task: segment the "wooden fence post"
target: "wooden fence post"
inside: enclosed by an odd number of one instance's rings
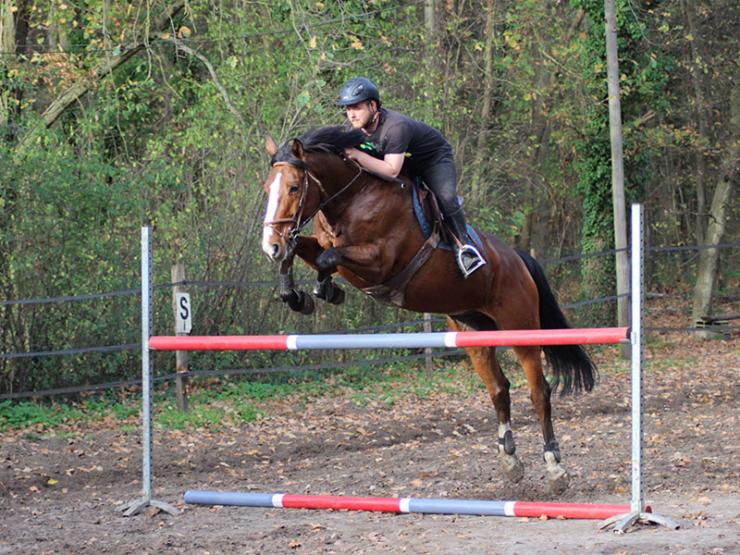
[[[187,396],[188,382],[187,376],[181,375],[188,372],[188,351],[175,351],[176,367],[176,402],[178,410],[185,412],[188,410],[188,398]],[[178,284],[185,281],[185,269],[183,263],[177,263],[171,267],[171,278],[173,283]],[[183,285],[175,285],[173,288],[173,307],[175,318],[175,335],[188,335],[177,331],[177,313],[178,309],[177,302],[177,294],[185,291]]]
[[[425,348],[425,358],[426,370],[429,375],[431,375],[433,371],[433,363],[432,348]],[[423,329],[426,334],[432,332],[431,313],[424,313],[423,316],[424,321],[423,325]]]

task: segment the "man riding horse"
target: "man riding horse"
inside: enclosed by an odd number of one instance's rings
[[[456,189],[456,169],[452,147],[439,131],[432,127],[398,112],[382,108],[378,89],[372,81],[361,76],[350,80],[341,88],[338,103],[345,109],[348,120],[351,126],[364,132],[368,139],[359,149],[353,148],[345,150],[346,156],[372,172],[391,179],[397,177],[406,164],[414,176],[420,176],[437,197],[444,218],[456,240],[454,245],[458,267],[465,278],[487,263],[469,238],[463,210],[458,201]]]

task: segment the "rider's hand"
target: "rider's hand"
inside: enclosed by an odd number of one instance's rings
[[[349,159],[357,161],[362,153],[362,152],[355,148],[348,148],[344,150],[345,156]]]

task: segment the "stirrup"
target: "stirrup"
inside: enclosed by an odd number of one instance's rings
[[[467,279],[470,275],[483,266],[486,265],[486,261],[475,246],[468,244],[464,244],[456,251],[456,260],[459,268],[465,279]],[[467,256],[467,260],[464,260],[463,256]]]

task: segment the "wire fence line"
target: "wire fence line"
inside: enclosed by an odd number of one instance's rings
[[[33,357],[60,356],[82,354],[94,352],[108,352],[131,351],[141,349],[141,343],[130,343],[121,345],[78,348],[73,348],[62,350],[0,354],[0,359],[26,358]],[[330,331],[322,331],[321,333],[341,334],[358,333],[363,333],[397,329],[401,329],[412,326],[421,326],[425,320],[415,320],[413,321],[399,322],[382,325],[357,328],[350,330],[345,329]],[[432,318],[431,322],[445,322],[446,318]]]
[[[136,296],[141,294],[140,288],[129,288],[116,291],[90,294],[72,295],[43,298],[12,300],[0,300],[0,306],[54,304],[58,303],[75,302],[121,297]],[[249,289],[272,288],[276,287],[275,280],[260,280],[248,282],[208,280],[182,280],[176,282],[155,285],[154,290],[170,289],[177,286],[185,286],[209,288],[234,288]],[[647,252],[660,253],[694,251],[713,249],[731,249],[740,247],[740,241],[731,243],[720,243],[712,245],[703,245],[648,247]],[[538,261],[544,266],[549,266],[584,259],[611,255],[630,250],[625,248],[606,250],[593,253],[584,253],[569,255],[552,259],[545,259]],[[313,285],[313,280],[296,280],[296,285]]]
[[[302,372],[327,368],[344,368],[354,366],[364,366],[418,359],[428,357],[429,353],[417,355],[403,355],[382,359],[353,360],[348,362],[328,361],[320,365],[274,366],[263,368],[249,368],[218,370],[197,370],[179,374],[192,377],[249,374],[268,374],[278,372]],[[73,385],[51,389],[42,389],[0,394],[0,400],[46,397],[61,395],[68,395],[133,386],[140,382],[139,379],[110,381],[100,384]],[[142,344],[131,342],[117,345],[103,345],[53,350],[10,353],[0,353],[0,359],[27,359],[81,355],[95,353],[136,352]],[[41,305],[136,296],[141,294],[139,287],[95,294],[75,295],[11,301],[0,301],[0,307],[12,305]],[[171,289],[178,286],[185,287],[252,289],[276,289],[274,281],[266,280],[248,282],[230,281],[183,280],[170,283],[156,285],[155,289],[162,291]],[[319,333],[369,333],[392,330],[401,330],[425,325],[424,319],[330,331],[323,330]],[[715,245],[653,247],[647,250],[653,252],[676,252],[714,248],[737,248],[740,243],[722,243]],[[629,296],[625,294],[561,304],[564,309],[576,309],[585,306],[611,302]],[[616,250],[597,252],[540,261],[544,265],[551,265],[596,256],[606,256],[619,252]],[[707,330],[694,327],[677,328],[657,327],[645,327],[646,333],[683,332],[698,332]],[[156,377],[156,382],[166,382],[176,378],[177,374]],[[444,317],[431,318],[433,326],[446,322]],[[647,297],[659,298],[670,296],[663,293],[647,293]],[[313,285],[313,280],[296,280],[300,285]],[[433,353],[433,357],[452,356],[456,353],[444,355],[444,351]],[[731,334],[738,328],[725,326],[724,330]]]
[[[118,345],[82,347],[57,350],[8,353],[0,353],[0,359],[40,358],[48,357],[76,355],[92,353],[106,353],[126,351],[135,351],[141,348],[141,343],[128,343]],[[425,320],[413,320],[387,324],[349,329],[342,329],[323,331],[314,333],[331,334],[369,333],[403,329],[412,326],[422,326]],[[575,309],[585,306],[615,301],[621,298],[629,298],[628,294],[599,297],[595,299],[579,301],[571,303],[562,303],[561,307],[565,309]],[[659,293],[646,293],[647,298],[664,298],[667,294]],[[434,317],[426,322],[443,323],[447,321],[445,317]],[[685,327],[687,328],[671,328],[675,331],[702,331],[695,328]],[[310,331],[305,335],[312,335]],[[177,283],[187,283],[183,281]]]
[[[377,366],[394,363],[419,361],[431,355],[434,359],[465,357],[465,349],[433,349],[431,353],[424,353],[369,359],[361,359],[349,361],[334,361],[330,363],[290,366],[276,366],[257,368],[237,368],[213,370],[191,370],[184,372],[167,374],[153,377],[153,382],[161,384],[184,378],[202,378],[247,375],[265,375],[278,373],[297,374],[320,371],[336,371],[349,368]],[[5,394],[0,394],[0,401],[41,398],[89,393],[117,389],[136,387],[141,385],[141,378],[127,380],[121,380],[103,383]],[[706,331],[699,328],[664,327],[648,327],[643,328],[644,333],[692,333]],[[726,334],[733,335],[740,326],[727,326]],[[139,350],[142,344],[133,344],[125,347],[130,350]],[[507,350],[511,347],[500,347],[496,350]],[[380,326],[376,329],[387,329],[389,326]],[[441,318],[433,320],[445,321]],[[422,320],[416,324],[424,324]]]
[[[141,348],[141,343],[130,343],[126,344],[105,346],[97,346],[48,351],[23,352],[15,353],[0,353],[0,359],[11,359],[34,358],[75,355],[93,353],[107,353],[137,350]]]
[[[388,364],[421,360],[427,357],[427,352],[418,354],[402,355],[389,357],[348,361],[335,361],[331,365],[321,364],[316,364],[292,366],[277,366],[258,368],[238,368],[211,370],[191,370],[186,372],[174,373],[153,377],[153,383],[164,383],[172,381],[178,378],[214,378],[226,376],[253,375],[265,375],[278,373],[295,374],[301,374],[320,371],[336,371],[350,368],[378,366]],[[116,389],[136,387],[141,385],[141,377],[136,379],[115,381],[99,384],[87,385],[5,394],[0,394],[0,401],[71,395]],[[433,358],[451,358],[464,356],[464,349],[446,349],[444,350],[434,350],[432,354]]]

